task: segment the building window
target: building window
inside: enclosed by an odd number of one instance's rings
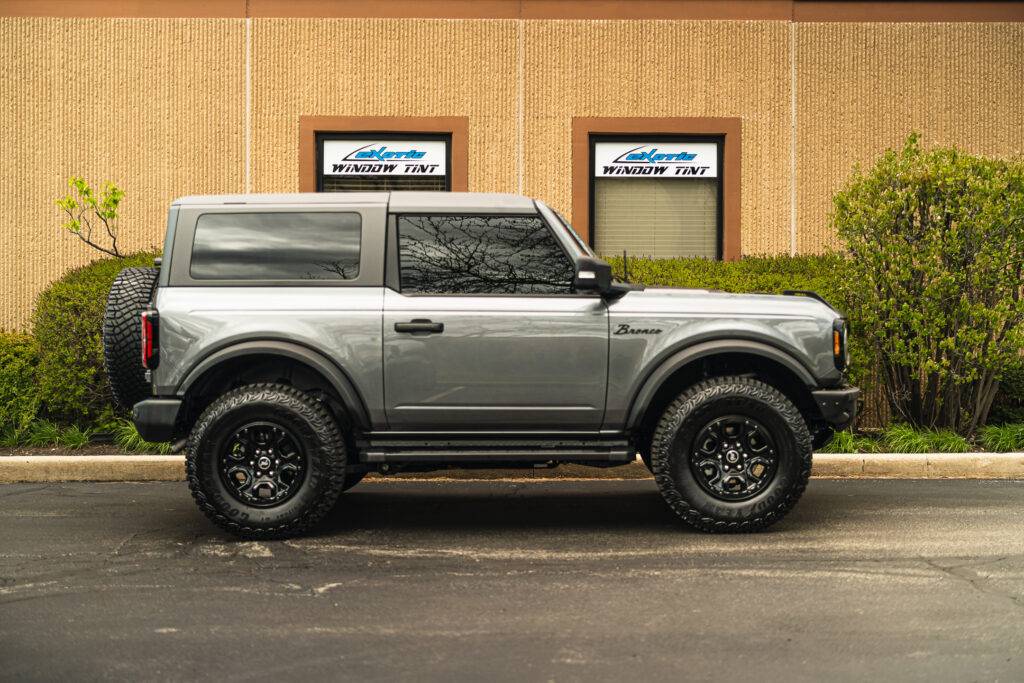
[[[364,191],[446,191],[451,189],[450,166],[451,135],[317,133],[318,172],[317,191],[329,192]]]
[[[625,251],[632,255],[657,258],[694,257],[717,259],[722,257],[722,163],[723,141],[722,137],[696,136],[596,136],[591,136],[591,182],[593,242],[596,253],[608,255],[619,254]]]
[[[328,191],[447,190],[461,192],[468,191],[468,117],[396,117],[322,116],[302,115],[299,119],[298,187],[300,192]]]

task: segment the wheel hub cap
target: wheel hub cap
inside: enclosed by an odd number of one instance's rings
[[[751,498],[765,489],[774,476],[777,465],[777,448],[771,433],[758,421],[739,415],[726,415],[711,420],[698,432],[691,450],[690,462],[691,470],[702,488],[713,496],[721,500],[738,501]]]
[[[220,473],[222,481],[233,496],[242,503],[258,507],[269,507],[283,503],[297,492],[306,476],[306,461],[298,446],[298,442],[286,428],[273,422],[259,421],[244,425],[228,438],[219,457]]]

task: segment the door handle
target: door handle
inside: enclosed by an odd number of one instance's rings
[[[394,327],[395,331],[399,333],[426,334],[431,334],[442,333],[444,330],[444,324],[439,322],[433,322],[427,319],[415,319],[409,322],[395,322]]]

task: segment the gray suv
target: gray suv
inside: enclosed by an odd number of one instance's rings
[[[303,532],[329,512],[339,495],[372,471],[388,474],[453,467],[535,467],[571,463],[605,467],[629,464],[640,454],[668,505],[689,525],[708,532],[757,531],[780,519],[798,500],[810,476],[812,451],[853,420],[859,391],[844,384],[848,328],[840,314],[811,292],[739,295],[703,290],[648,288],[620,281],[557,213],[540,201],[503,194],[390,192],[203,196],[179,198],[170,209],[163,257],[154,269],[125,269],[112,287],[103,331],[107,368],[117,400],[131,410],[141,436],[186,448],[189,486],[201,510],[222,528],[251,537],[280,537]]]

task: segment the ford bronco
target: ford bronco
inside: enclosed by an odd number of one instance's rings
[[[224,529],[253,538],[301,534],[331,510],[340,494],[371,472],[392,473],[455,467],[545,467],[571,462],[606,468],[634,462],[639,453],[672,511],[692,527],[711,532],[757,531],[782,518],[800,498],[810,475],[813,450],[854,419],[859,389],[846,386],[847,327],[843,317],[811,291],[766,295],[638,286],[618,280],[560,215],[541,202],[515,195],[425,192],[187,196],[170,207],[163,255],[154,269],[125,269],[111,288],[103,330],[107,369],[116,400],[131,411],[141,436],[185,448],[188,484],[201,511]]]

